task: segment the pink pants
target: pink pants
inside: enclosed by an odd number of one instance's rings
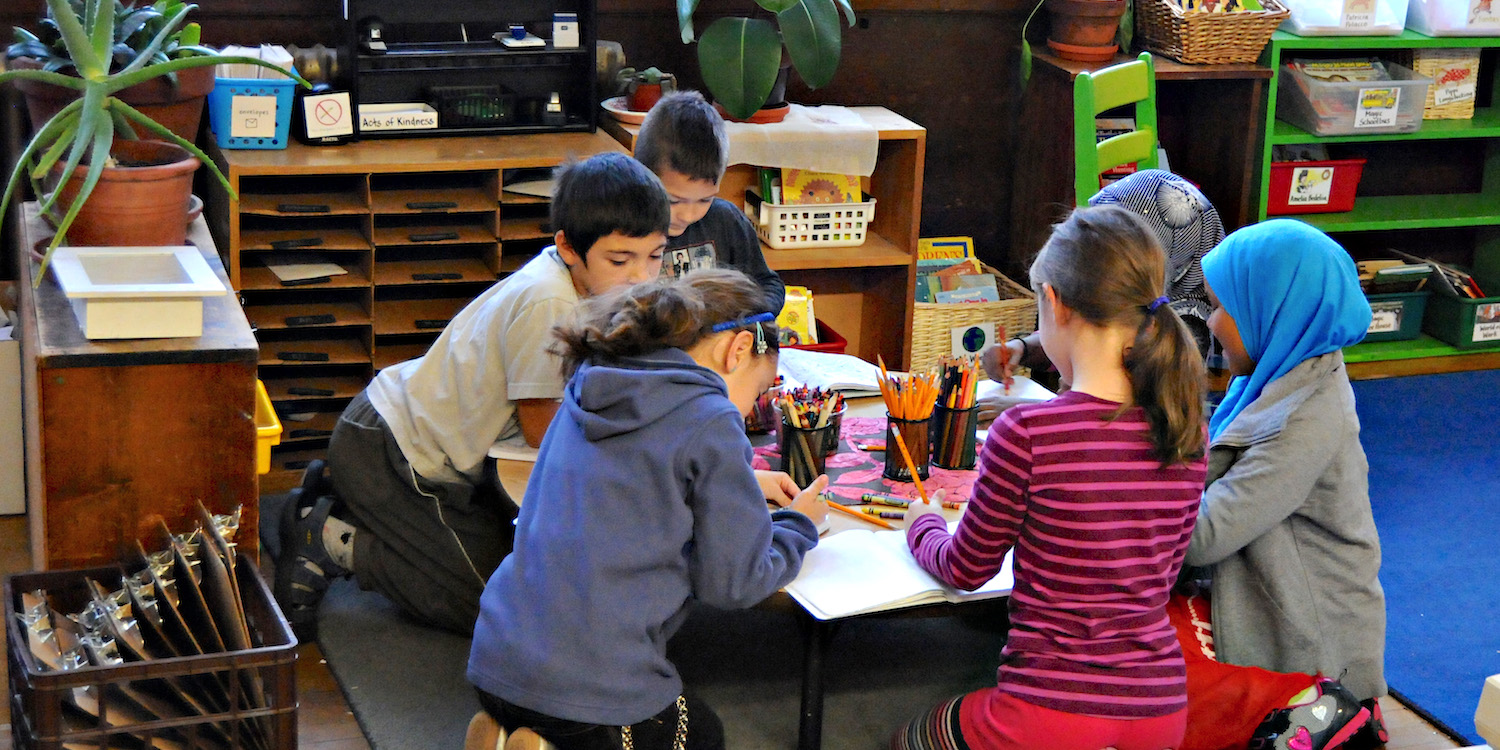
[[[1115,719],[1067,713],[1034,705],[992,688],[965,695],[960,708],[960,722],[965,741],[972,750],[1087,750],[1175,750],[1182,742],[1186,726],[1186,709],[1163,717],[1139,719]]]

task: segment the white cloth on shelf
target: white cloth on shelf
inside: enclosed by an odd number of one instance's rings
[[[726,122],[730,143],[730,163],[802,169],[811,171],[868,176],[873,173],[878,153],[879,131],[854,111],[846,107],[830,105],[810,107],[792,103],[784,121],[777,123],[755,124]]]

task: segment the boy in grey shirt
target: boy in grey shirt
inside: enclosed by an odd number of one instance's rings
[[[354,574],[363,589],[379,591],[420,621],[469,635],[477,617],[479,597],[489,576],[509,550],[515,506],[498,483],[486,479],[487,452],[494,442],[519,435],[537,447],[558,407],[565,383],[558,358],[551,351],[551,329],[569,316],[580,299],[659,276],[670,218],[667,196],[656,176],[624,154],[608,153],[559,168],[550,212],[557,243],[479,296],[455,317],[424,356],[384,369],[345,410],[330,439],[328,465],[334,497],[316,491],[322,466],[310,466],[301,495],[286,507],[281,519],[281,550],[277,560],[276,597],[301,635],[315,635],[316,609],[331,579]]]

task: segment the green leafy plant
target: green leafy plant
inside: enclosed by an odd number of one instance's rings
[[[30,80],[75,90],[81,94],[39,128],[18,158],[0,202],[0,226],[21,183],[27,179],[42,202],[41,212],[50,212],[64,191],[45,192],[40,181],[61,164],[63,179],[72,179],[74,168],[86,163],[86,174],[60,221],[36,277],[38,284],[56,247],[60,244],[109,163],[115,137],[137,139],[134,126],[185,149],[205,163],[232,194],[228,179],[199,148],[114,96],[119,91],[160,76],[168,76],[185,69],[228,63],[251,63],[292,76],[305,87],[309,84],[295,73],[254,58],[218,55],[198,45],[198,29],[182,26],[187,14],[198,7],[194,3],[166,2],[141,9],[127,8],[114,0],[47,0],[48,14],[41,24],[42,34],[17,33],[21,56],[29,56],[27,49],[45,53],[43,70],[12,69],[0,74],[0,82]],[[149,32],[150,38],[137,48],[128,41]],[[74,76],[60,72],[71,66]]]
[[[700,71],[705,85],[724,109],[736,118],[748,118],[767,102],[781,67],[783,47],[802,80],[811,88],[818,88],[830,82],[839,64],[841,53],[840,10],[851,28],[856,20],[849,0],[754,0],[758,17],[724,17],[713,20],[697,40]],[[676,0],[682,40],[685,44],[694,42],[693,16],[700,0]]]

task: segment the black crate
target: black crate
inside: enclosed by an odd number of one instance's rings
[[[44,588],[65,611],[77,611],[87,599],[86,581],[92,579],[113,590],[119,587],[126,571],[116,567],[15,574],[5,578],[4,593],[13,740],[16,750],[61,750],[67,747],[154,746],[154,738],[171,739],[185,747],[260,750],[295,747],[297,742],[295,666],[297,641],[254,564],[240,558],[236,565],[236,576],[253,645],[250,649],[63,671],[42,671],[31,652],[17,616],[21,593]],[[187,711],[140,723],[110,710],[122,686],[136,691],[167,681],[188,686],[212,683],[222,686],[228,699],[222,709],[198,713]],[[100,695],[99,720],[63,705],[79,687]],[[257,684],[262,703],[249,709],[244,698]]]

